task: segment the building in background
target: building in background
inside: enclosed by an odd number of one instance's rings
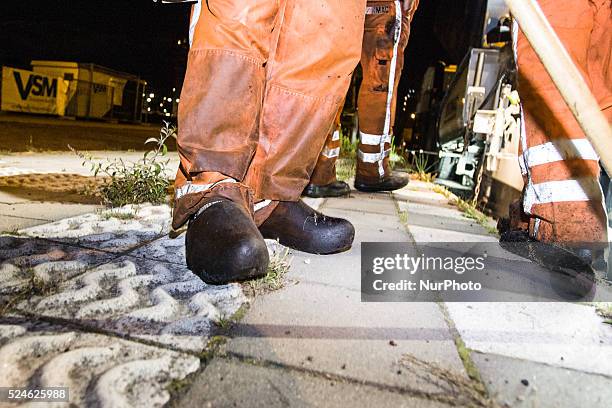
[[[86,64],[75,62],[35,60],[31,62],[32,71],[3,67],[2,84],[1,109],[5,111],[55,115],[86,119],[129,122],[141,122],[143,105],[147,83],[137,76],[93,64]]]

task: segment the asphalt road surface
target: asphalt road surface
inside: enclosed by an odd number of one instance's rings
[[[69,145],[78,150],[146,150],[144,144],[147,139],[159,135],[160,124],[119,124],[89,121],[85,121],[16,114],[0,114],[0,151],[11,152],[42,151],[69,151]],[[175,140],[169,140],[167,144],[170,150],[176,150]]]

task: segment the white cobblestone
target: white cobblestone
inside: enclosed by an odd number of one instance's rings
[[[33,296],[17,305],[17,309],[43,316],[67,319],[92,327],[113,331],[123,335],[145,338],[176,347],[199,352],[203,349],[217,322],[234,315],[247,300],[239,285],[213,286],[206,285],[185,268],[177,265],[144,260],[125,256],[119,260],[97,267],[61,283],[54,294],[46,296]],[[173,336],[183,337],[179,343],[175,343]]]
[[[117,209],[104,211],[99,213],[87,214],[21,230],[20,234],[32,237],[47,238],[112,252],[123,252],[134,248],[146,242],[159,238],[169,231],[171,209],[166,205],[154,206],[148,205],[134,206],[130,205]]]
[[[166,388],[175,380],[180,380],[199,369],[200,363],[197,358],[184,354],[102,335],[65,331],[59,327],[40,323],[34,324],[18,318],[5,319],[19,322],[7,323],[0,320],[0,386],[9,387],[69,387],[70,403],[53,404],[57,406],[146,407],[160,407],[169,401],[170,395]]]
[[[170,220],[169,206],[130,206],[112,210],[114,214],[121,213],[135,214],[133,218],[124,220],[102,213],[84,215],[21,231],[24,235],[17,237],[0,237],[8,244],[0,250],[3,260],[0,264],[0,295],[11,296],[32,282],[33,276],[50,285],[43,293],[29,294],[28,298],[15,300],[14,310],[31,313],[38,316],[66,319],[97,330],[102,329],[124,336],[146,339],[178,349],[201,352],[219,322],[232,316],[247,302],[240,285],[208,286],[186,268],[184,254],[184,237],[172,241],[167,236],[151,241],[146,240],[166,231]]]

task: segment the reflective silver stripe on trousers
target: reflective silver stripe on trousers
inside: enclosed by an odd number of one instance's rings
[[[331,149],[327,147],[325,147],[322,152],[322,155],[328,158],[334,158],[338,157],[340,152],[340,147]]]
[[[229,183],[237,183],[236,179],[228,178],[218,182],[209,184],[193,184],[192,182],[188,182],[184,185],[176,190],[175,195],[175,199],[179,199],[189,194],[200,193],[208,190],[220,184]]]
[[[396,14],[395,19],[395,25],[394,44],[389,76],[388,91],[386,106],[386,113],[383,134],[389,136],[391,133],[391,123],[392,111],[391,113],[395,87],[398,50],[400,40],[402,31],[402,22],[403,18],[401,2],[396,0],[395,5]],[[381,179],[385,175],[383,159],[386,157],[385,153],[385,144],[384,140],[381,140],[380,145],[380,152],[383,157],[378,164],[379,164],[379,172]]]
[[[562,161],[580,159],[594,161],[598,161],[599,157],[588,140],[589,139],[559,139],[554,141],[531,147],[524,151],[522,155],[522,163],[530,168],[541,165]]]
[[[254,210],[255,212],[259,211],[263,209],[272,203],[272,201],[270,200],[265,200],[254,204]]]
[[[378,146],[385,143],[390,143],[391,141],[391,135],[374,135],[365,133],[360,131],[360,140],[362,144],[367,145],[371,145]]]
[[[389,149],[380,153],[365,153],[360,150],[358,150],[357,155],[359,160],[364,163],[382,163],[383,160],[390,155],[391,150]]]
[[[340,132],[341,131],[338,130],[334,131],[334,132],[332,136],[332,141],[336,141],[340,140]]]
[[[532,238],[537,239],[541,223],[541,219],[540,218],[536,218],[534,224],[533,234]]]
[[[196,27],[199,20],[201,14],[202,4],[202,0],[200,0],[195,4],[194,5],[192,11],[193,11],[192,18],[190,22],[189,33],[189,38],[190,48],[192,45],[193,41]]]
[[[603,194],[600,183],[597,179],[590,177],[582,177],[584,178],[556,181],[552,181],[535,184],[529,178],[524,194],[523,208],[526,214],[532,214],[532,209],[534,205],[567,202],[575,202],[594,201],[601,202]]]

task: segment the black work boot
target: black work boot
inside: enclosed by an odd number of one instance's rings
[[[356,189],[362,192],[383,192],[394,191],[402,188],[409,184],[409,178],[407,175],[395,174],[390,175],[386,176],[378,181],[371,181],[361,180],[358,178],[355,179],[354,185]]]
[[[341,181],[336,181],[324,186],[309,184],[304,191],[303,194],[304,195],[311,198],[319,198],[342,197],[350,194],[351,190],[349,185],[345,182]]]
[[[326,255],[345,251],[351,248],[355,232],[353,225],[347,220],[325,216],[311,208],[302,201],[296,202],[280,202],[276,208],[268,218],[259,228],[264,238],[277,240],[283,245],[303,252]]]
[[[269,253],[265,242],[253,220],[246,210],[228,199],[214,197],[208,202],[189,223],[186,235],[186,258],[188,268],[205,282],[209,284],[218,285],[257,278],[266,274],[269,261]]]

